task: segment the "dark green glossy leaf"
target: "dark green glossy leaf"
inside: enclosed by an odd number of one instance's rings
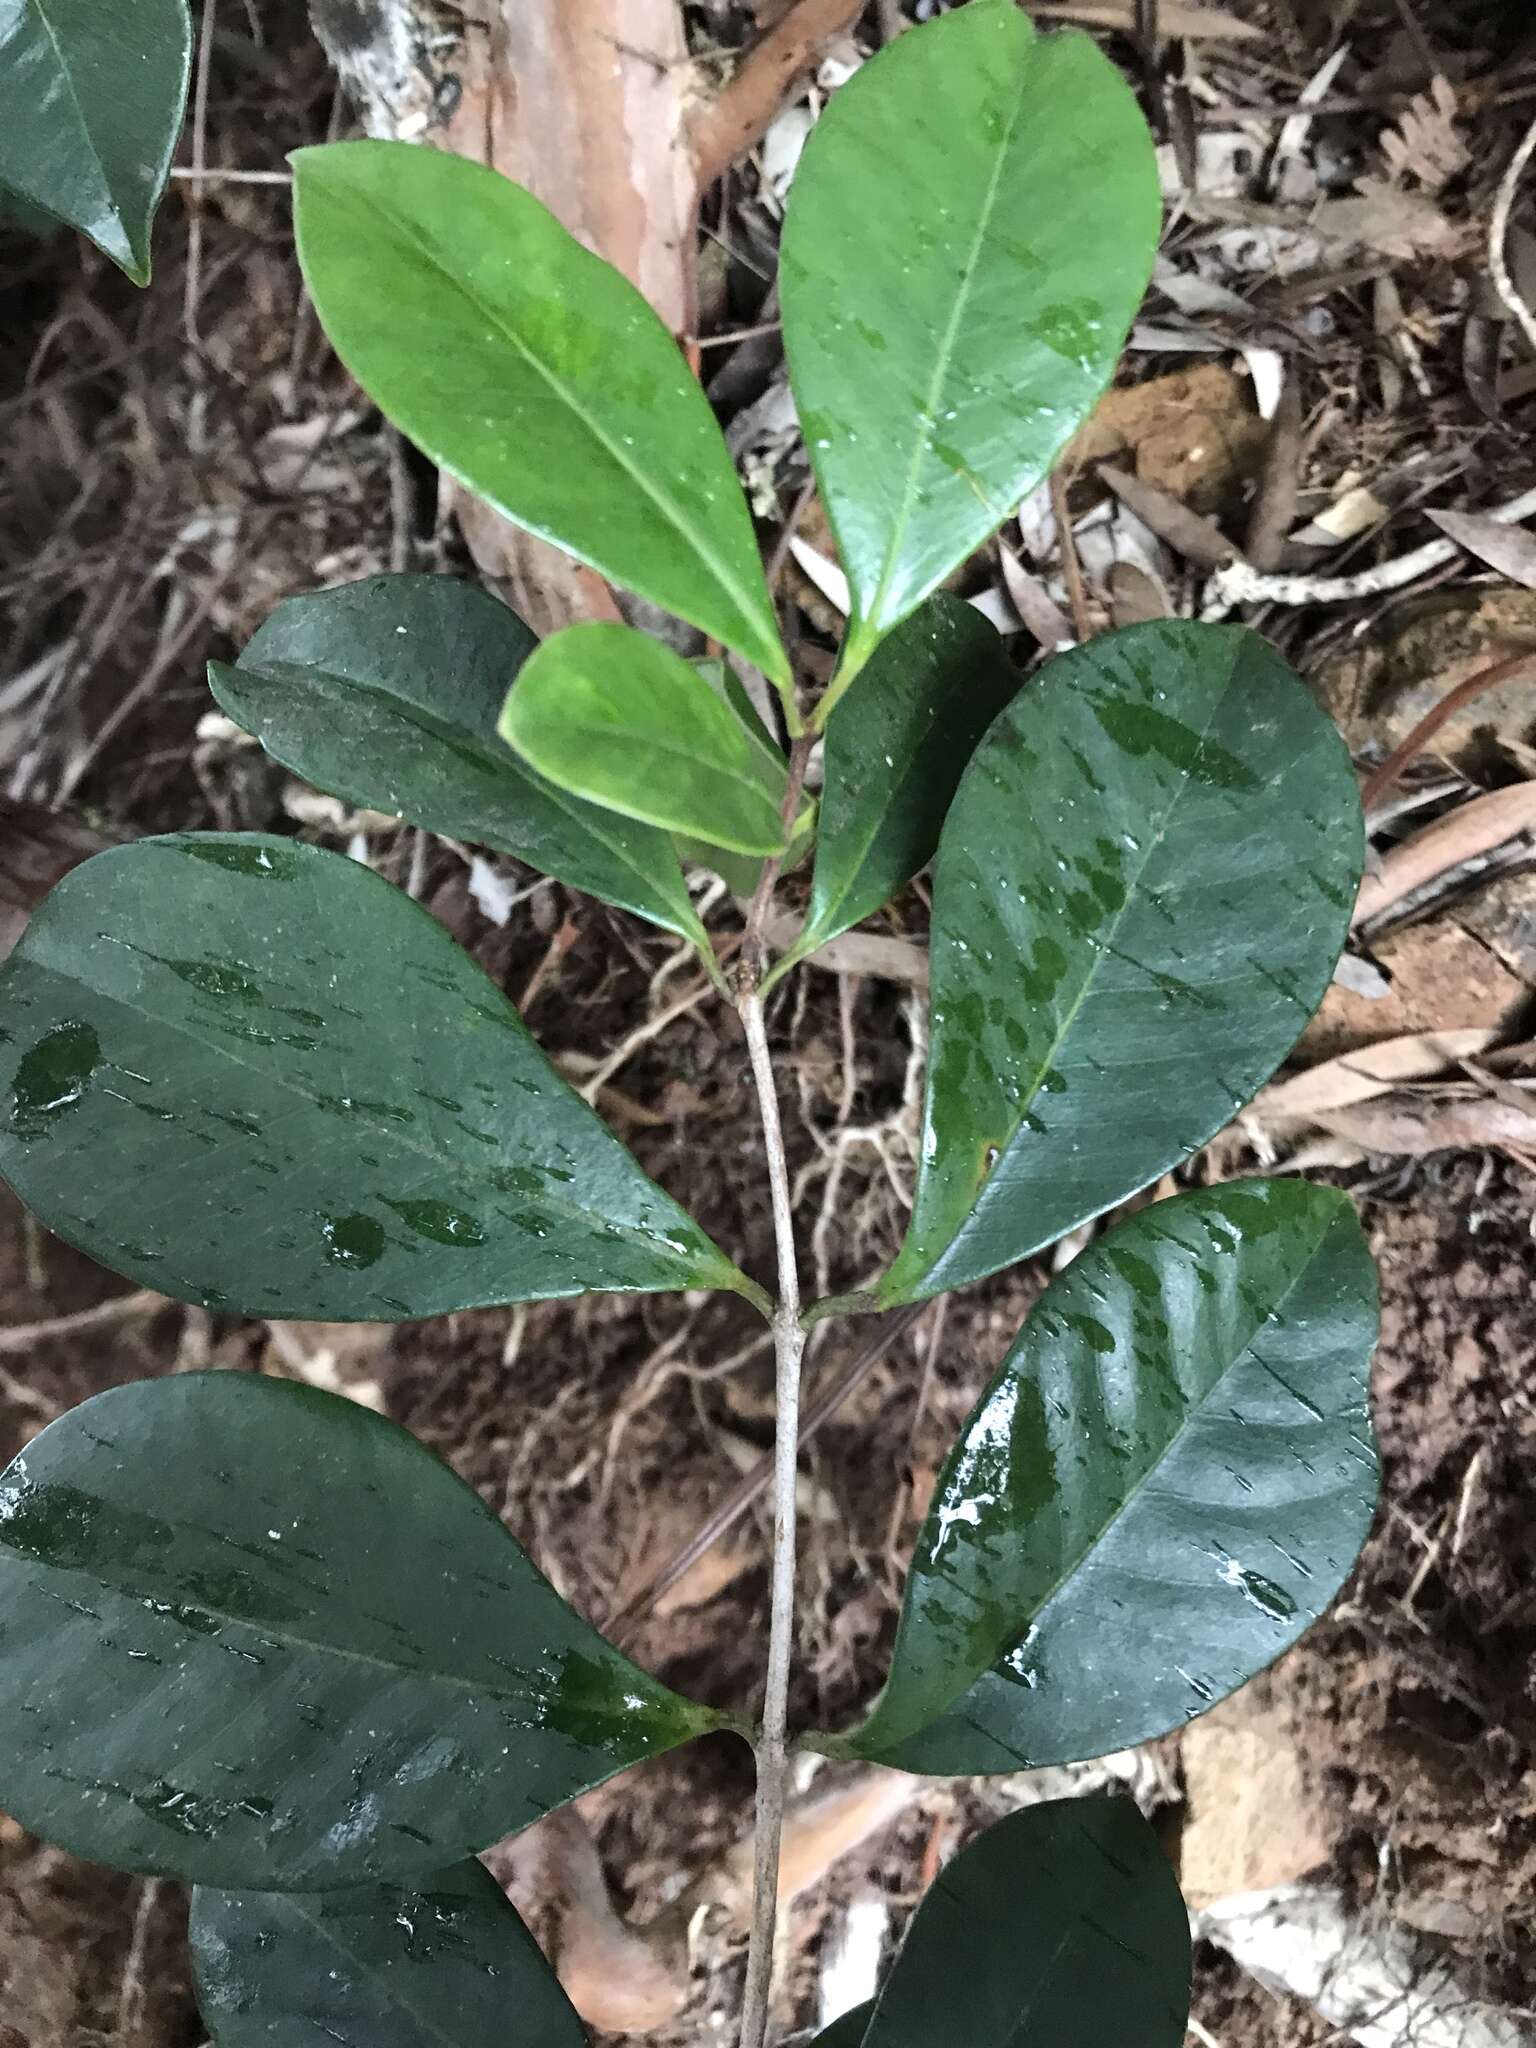
[[[948,1865],[921,1903],[864,2037],[867,2048],[1090,2048],[1180,2048],[1187,2024],[1191,1957],[1188,1915],[1170,1866],[1151,1828],[1129,1800],[1081,1799],[1030,1806],[995,1824]]]
[[[498,1884],[480,1864],[470,1860],[424,1879],[411,1889],[386,1884],[304,1895],[198,1889],[193,1894],[189,1934],[199,2005],[217,2048],[489,2048],[502,2040],[526,2048],[582,2048],[588,2036],[547,1961]]]
[[[620,1769],[719,1724],[720,1717],[655,1684],[566,1607],[477,1495],[404,1430],[355,1403],[308,1387],[233,1372],[148,1381],[107,1391],[48,1426],[0,1478],[0,1807],[46,1838],[102,1863],[234,1888],[321,1889],[435,1871],[547,1812]]]
[[[641,295],[617,271],[584,249],[532,195],[479,163],[411,144],[365,140],[295,151],[295,227],[306,280],[329,338],[362,387],[426,454],[508,517],[744,654],[783,687],[790,677],[744,499],[719,427],[672,338]]]
[[[840,703],[828,722],[815,870],[806,924],[773,976],[879,909],[931,860],[960,776],[982,735],[1021,686],[995,631],[971,605],[941,593],[884,640],[862,677],[856,701]]]
[[[855,601],[843,676],[854,674],[881,638],[994,530],[1044,475],[1105,388],[1150,275],[1159,226],[1158,178],[1148,129],[1122,76],[1084,35],[1037,35],[1015,0],[974,0],[894,42],[839,90],[808,142],[794,185],[783,242],[781,277],[785,349],[803,431]]]
[[[659,642],[625,625],[591,624],[572,626],[548,639],[526,663],[506,701],[499,729],[510,747],[541,775],[587,800],[668,831],[702,839],[735,853],[764,856],[784,847],[780,813],[786,782],[785,762],[752,733],[696,668]]]
[[[966,1426],[941,1478],[914,1557],[889,1681],[869,1720],[844,1746],[918,1772],[1003,1771],[1094,1756],[1156,1736],[1225,1697],[1289,1646],[1333,1598],[1358,1553],[1373,1514],[1378,1470],[1368,1411],[1368,1368],[1377,1330],[1375,1272],[1351,1204],[1339,1191],[1291,1181],[1252,1181],[1161,1201],[1087,1248],[1049,1288]]]
[[[104,0],[8,0],[0,9],[0,184],[83,232],[138,284],[149,282],[151,222],[164,189],[184,110],[190,62],[191,28],[186,0],[135,0],[132,6],[104,4]]]
[[[0,1171],[50,1228],[117,1271],[176,1297],[261,1316],[400,1320],[479,1305],[596,1291],[723,1287],[757,1294],[549,1065],[505,997],[427,912],[359,863],[296,842],[256,835],[181,835],[108,850],[75,869],[48,897],[0,974]]]
[[[312,783],[353,803],[398,814],[429,830],[508,853],[557,879],[636,913],[710,951],[666,836],[571,796],[511,757],[495,730],[509,684],[538,642],[508,607],[466,583],[431,575],[387,575],[289,599],[261,627],[234,667],[210,664],[210,684],[221,707],[283,764]]]
[[[812,2048],[859,2048],[875,2008],[872,2000],[853,2008],[815,2036]]]
[[[935,872],[932,938],[932,1036],[921,1165],[908,1239],[877,1294],[883,1306],[963,1285],[1024,1257],[1166,1171],[1220,1129],[1283,1059],[1322,997],[1345,939],[1363,860],[1363,831],[1353,770],[1337,732],[1279,657],[1245,628],[1163,621],[1108,635],[1051,662],[1000,717],[971,761],[944,826]]]

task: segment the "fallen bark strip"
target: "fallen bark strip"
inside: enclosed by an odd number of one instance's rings
[[[1536,827],[1536,782],[1524,782],[1483,795],[1449,813],[1387,855],[1377,873],[1365,876],[1357,900],[1353,921],[1357,928],[1381,916],[1390,907],[1461,864],[1488,853]]]

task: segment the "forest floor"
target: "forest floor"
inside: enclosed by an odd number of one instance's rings
[[[1102,25],[1106,46],[1158,103],[1170,213],[1162,268],[1118,382],[1066,466],[1067,540],[1045,492],[964,573],[1027,665],[1063,613],[1095,627],[1200,607],[1235,543],[1259,575],[1356,576],[1351,594],[1245,605],[1337,715],[1364,770],[1379,766],[1449,691],[1511,653],[1533,658],[1426,738],[1370,811],[1381,899],[1284,1083],[1192,1165],[1197,1180],[1269,1168],[1326,1174],[1356,1195],[1381,1267],[1384,1320],[1373,1393],[1386,1475],[1376,1527],[1340,1601],[1305,1641],[1220,1715],[1106,1767],[1160,1817],[1200,1921],[1193,2040],[1223,2048],[1501,2047],[1536,2038],[1536,1109],[1535,1104],[1536,818],[1490,847],[1474,816],[1484,793],[1536,785],[1536,540],[1482,520],[1396,592],[1371,572],[1439,537],[1428,511],[1486,515],[1536,483],[1536,356],[1491,280],[1487,240],[1499,179],[1536,111],[1536,45],[1524,8],[1409,0],[1163,7],[1156,55]],[[370,821],[298,785],[210,714],[203,662],[232,656],[284,595],[392,567],[463,567],[427,473],[351,387],[303,303],[280,184],[179,185],[161,217],[154,287],[140,295],[72,240],[0,236],[0,921],[94,842],[172,827],[283,829],[351,849],[418,893],[519,1003],[540,1041],[574,1078],[608,1068],[598,1104],[651,1173],[754,1273],[772,1268],[762,1155],[736,1022],[652,930],[549,882]],[[34,1227],[0,1189],[0,1457],[69,1405],[122,1380],[210,1365],[299,1376],[370,1402],[418,1433],[483,1493],[571,1602],[682,1691],[740,1707],[761,1683],[767,1591],[764,1497],[662,1592],[655,1582],[771,1440],[771,1358],[755,1318],[733,1299],[595,1298],[385,1329],[244,1323],[138,1294]],[[882,1681],[910,1546],[946,1449],[1050,1272],[1049,1257],[930,1309],[868,1368],[808,1448],[794,1712],[825,1724],[851,1718]],[[858,1282],[896,1249],[910,1186],[922,1061],[922,884],[894,905],[860,973],[808,967],[788,983],[769,1020],[788,1075],[791,1161],[817,1294]],[[198,2048],[176,1887],[111,1876],[32,1841],[0,1815],[0,2048]],[[752,337],[704,356],[813,669],[838,628],[829,540],[804,483],[767,288],[783,187],[820,86],[709,202],[701,329]],[[981,1817],[1039,1792],[1023,1779],[920,1786],[798,1900],[781,2023],[804,2027],[886,1952],[937,1863]],[[640,1929],[749,1826],[750,1763],[725,1739],[633,1772],[581,1803],[622,1927]],[[349,129],[299,0],[226,6],[211,44],[205,161],[273,171],[288,148]],[[694,1927],[665,2048],[731,2039],[743,1948],[725,1908]],[[552,1836],[496,1859],[541,1934],[571,1945],[582,1841]],[[775,9],[721,0],[687,10],[699,44],[737,49]],[[1515,203],[1508,247],[1517,291],[1536,299],[1536,196]],[[829,53],[831,85],[898,24],[884,5]],[[868,1332],[845,1325],[811,1352],[812,1391],[839,1377]],[[1132,21],[1130,2],[1042,13]],[[1427,823],[1450,850],[1404,867]],[[736,907],[716,888],[708,920],[733,930]]]

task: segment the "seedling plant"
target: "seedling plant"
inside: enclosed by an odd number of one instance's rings
[[[403,1320],[590,1292],[734,1291],[772,1324],[777,1400],[770,1618],[762,1708],[752,1719],[685,1699],[636,1667],[563,1602],[480,1499],[400,1427],[337,1396],[259,1376],[202,1372],[113,1388],[47,1427],[0,1478],[0,1803],[28,1828],[96,1861],[189,1881],[199,1995],[218,2048],[311,2044],[578,2043],[582,2024],[477,1853],[626,1767],[723,1728],[757,1752],[756,1899],[740,2039],[761,2048],[769,2020],[779,1833],[793,1748],[946,1777],[1099,1757],[1181,1725],[1268,1665],[1332,1599],[1365,1536],[1376,1487],[1366,1379],[1377,1319],[1371,1262],[1345,1196],[1281,1178],[1194,1189],[1144,1207],[1093,1240],[1049,1286],[959,1435],[916,1544],[887,1684],[855,1728],[789,1730],[800,1356],[813,1321],[887,1312],[996,1275],[1162,1178],[1224,1126],[1287,1054],[1334,971],[1362,870],[1362,820],[1345,749],[1286,664],[1247,629],[1170,620],[1103,635],[1024,678],[948,580],[1047,472],[1106,386],[1151,270],[1159,219],[1154,153],[1134,99],[1086,36],[1037,33],[1011,0],[971,0],[897,40],[838,92],[805,149],[784,233],[780,295],[791,386],[852,601],[836,671],[819,696],[795,677],[725,441],[676,344],[632,287],[500,175],[425,147],[352,141],[294,156],[298,249],[323,326],[363,389],[424,454],[495,507],[702,635],[693,657],[622,624],[575,625],[540,642],[491,596],[443,576],[389,575],[289,599],[211,684],[221,708],[285,766],[327,792],[519,860],[677,936],[737,1013],[760,1110],[777,1257],[770,1291],[659,1188],[546,1059],[499,988],[410,897],[352,859],[267,834],[176,833],[103,852],[55,888],[0,976],[0,1170],[44,1223],[115,1271],[185,1302],[248,1317]],[[1188,1923],[1164,1852],[1129,1802],[1071,1801],[1019,1811],[962,1852],[920,1908],[878,1998],[821,2037],[835,2048],[1183,2041]],[[767,1008],[783,978],[932,865],[931,1038],[913,1211],[893,1262],[851,1295],[803,1301]],[[7,46],[40,75],[67,58],[75,92],[0,137],[0,177],[142,275],[186,76],[185,8],[101,10],[25,0]],[[683,862],[727,875],[748,907],[729,969],[699,921]],[[799,934],[774,957],[784,872],[810,867]]]

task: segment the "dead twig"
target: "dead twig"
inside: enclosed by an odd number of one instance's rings
[[[83,1331],[140,1315],[153,1313],[169,1305],[166,1297],[151,1290],[139,1290],[132,1293],[116,1297],[88,1309],[23,1325],[0,1327],[0,1355],[14,1355],[34,1348],[38,1343],[52,1339],[73,1336]]]
[[[1208,620],[1221,618],[1241,604],[1274,603],[1290,607],[1351,602],[1393,592],[1457,560],[1460,551],[1455,543],[1442,539],[1425,545],[1401,557],[1349,575],[1288,576],[1264,574],[1245,562],[1235,562],[1217,572],[1210,582],[1203,616]],[[1482,515],[1502,523],[1517,523],[1536,513],[1535,488]]]
[[[1536,148],[1536,121],[1532,121],[1499,185],[1491,217],[1489,237],[1489,266],[1494,286],[1500,300],[1520,327],[1529,344],[1536,350],[1536,318],[1518,290],[1508,265],[1506,249],[1511,211],[1520,180]]]
[[[1273,571],[1281,560],[1284,545],[1296,517],[1302,458],[1302,416],[1299,378],[1293,365],[1284,380],[1265,453],[1263,471],[1247,529],[1245,555],[1252,567],[1261,571]]]
[[[1085,586],[1067,502],[1066,484],[1059,469],[1052,473],[1049,485],[1050,499],[1061,552],[1064,575],[1075,636],[1082,645],[1093,637],[1092,621],[1088,608]]]
[[[862,0],[798,0],[781,21],[760,40],[746,56],[730,83],[694,121],[692,139],[699,190],[707,190],[736,159],[756,145],[778,112],[791,88],[819,59],[828,42],[853,25],[862,10]]]
[[[1415,725],[1406,737],[1367,779],[1361,790],[1362,806],[1369,814],[1396,782],[1406,767],[1458,710],[1485,691],[1522,673],[1536,661],[1536,649],[1493,662],[1456,686]]]
[[[773,1477],[773,1459],[765,1457],[749,1469],[686,1544],[658,1569],[604,1625],[604,1632],[618,1642],[697,1561],[736,1526]],[[851,1396],[878,1362],[915,1322],[926,1304],[914,1304],[888,1314],[834,1382],[804,1409],[797,1444],[802,1449]]]

